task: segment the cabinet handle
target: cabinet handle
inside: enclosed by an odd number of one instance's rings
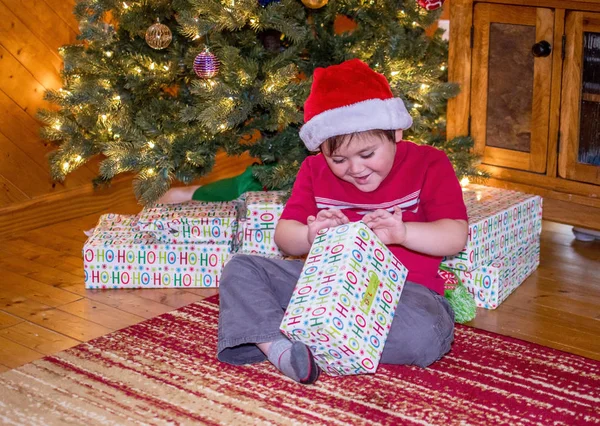
[[[550,43],[547,41],[543,40],[539,42],[538,42],[533,45],[531,50],[534,57],[546,57],[550,55],[552,51],[552,47]]]

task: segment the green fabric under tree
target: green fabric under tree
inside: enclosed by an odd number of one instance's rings
[[[236,199],[248,191],[260,191],[264,189],[260,181],[253,176],[252,168],[250,165],[242,174],[229,178],[223,179],[200,187],[194,192],[192,200],[213,202],[224,201],[231,201]]]
[[[105,183],[121,173],[133,173],[135,194],[142,203],[153,202],[166,191],[174,180],[188,184],[211,172],[218,150],[234,156],[247,151],[260,163],[254,174],[267,189],[288,189],[292,185],[299,166],[308,153],[297,134],[303,120],[302,106],[308,94],[314,67],[332,65],[351,58],[359,58],[387,77],[395,95],[403,98],[414,120],[414,126],[404,134],[407,139],[441,148],[449,155],[459,178],[481,176],[475,168],[476,157],[470,153],[471,139],[463,137],[446,142],[445,121],[446,101],[458,92],[456,85],[447,83],[447,43],[441,39],[441,29],[430,38],[424,31],[439,18],[439,11],[430,12],[418,6],[416,0],[332,1],[318,9],[309,9],[299,0],[266,1],[250,0],[78,0],[74,12],[80,23],[79,42],[59,49],[64,60],[63,89],[47,91],[46,99],[56,104],[58,109],[40,111],[39,116],[44,121],[43,137],[57,144],[50,158],[52,176],[59,181],[93,157],[102,158],[97,183]],[[194,72],[194,59],[206,49],[221,62],[217,75],[200,78]],[[153,25],[164,25],[173,37],[165,48],[155,49],[145,40],[146,31]],[[344,30],[339,27],[341,20],[351,24]]]

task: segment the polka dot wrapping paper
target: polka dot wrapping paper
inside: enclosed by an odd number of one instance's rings
[[[540,237],[542,222],[542,197],[509,190],[478,185],[470,185],[462,192],[469,215],[469,227],[468,240],[465,249],[455,256],[445,258],[442,264],[452,269],[457,275],[474,298],[477,306],[489,309],[496,309],[539,265]]]
[[[241,221],[236,244],[240,247],[238,252],[248,254],[253,254],[271,257],[284,258],[285,254],[279,250],[274,241],[274,236],[275,228],[284,208],[284,191],[252,191],[245,194],[245,198],[246,212],[244,220]]]
[[[280,327],[281,331],[291,339],[301,341],[310,347],[317,363],[325,373],[334,376],[374,373],[378,366],[381,355],[407,275],[407,270],[363,222],[355,222],[333,228],[321,230],[314,241]]]
[[[538,196],[509,190],[478,185],[470,185],[462,192],[468,213],[469,219],[468,241],[465,248],[455,256],[446,257],[442,263],[450,268],[467,271],[471,271],[493,260],[506,255],[523,244],[529,244],[537,242],[541,233],[542,209],[542,198]]]

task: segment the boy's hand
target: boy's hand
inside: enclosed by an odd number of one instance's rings
[[[384,244],[402,244],[406,241],[407,233],[406,225],[402,219],[402,209],[396,205],[392,214],[388,210],[379,209],[369,213],[364,216],[363,221],[379,238]]]
[[[307,218],[308,232],[308,240],[311,246],[318,232],[322,229],[341,225],[349,223],[349,220],[345,214],[341,210],[335,209],[328,209],[319,211],[316,217],[311,215]]]

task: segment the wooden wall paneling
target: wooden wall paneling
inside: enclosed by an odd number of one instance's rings
[[[25,192],[22,191],[18,188],[11,182],[0,174],[0,206],[7,206],[11,204],[15,204],[19,202],[24,201],[29,199]]]
[[[62,67],[62,63],[61,59],[40,42],[40,40],[27,28],[25,24],[2,3],[0,4],[0,44],[24,65],[39,82],[46,88],[52,88],[57,89],[61,87],[62,81],[59,75]]]
[[[40,124],[34,119],[26,113],[5,94],[0,91],[0,132],[30,158],[30,164],[35,164],[41,167],[45,170],[46,179],[48,183],[47,187],[48,191],[54,190],[55,186],[59,188],[77,186],[89,182],[96,174],[84,166],[75,172],[71,174],[65,182],[54,185],[51,180],[46,154],[55,148],[49,143],[43,143],[39,137],[39,132]],[[4,177],[8,179],[16,185],[15,180],[23,178],[17,174],[13,176],[8,176],[3,173]],[[4,169],[5,165],[0,165],[0,170]]]
[[[60,16],[43,0],[0,0],[45,46],[60,60],[63,61],[57,51],[62,45],[74,43],[76,39],[77,32],[70,28]]]
[[[78,22],[73,13],[73,9],[75,5],[75,0],[44,0],[63,20],[74,32],[79,33],[79,26]]]
[[[110,187],[95,191],[91,185],[82,185],[73,189],[46,195],[21,203],[0,209],[0,240],[22,232],[79,217],[102,212],[109,212],[125,214],[137,214],[142,208],[134,197],[130,175],[123,175],[115,179]],[[228,157],[220,151],[217,155],[214,168],[210,174],[198,180],[196,184],[204,185],[214,181],[238,175],[256,161],[246,153],[238,157]]]
[[[0,80],[1,84],[0,88],[2,92],[34,119],[39,108],[51,109],[52,105],[42,99],[46,90],[33,76],[33,75],[18,62],[13,55],[0,45]]]
[[[472,4],[470,0],[451,0],[450,9],[450,28],[448,81],[459,84],[461,90],[459,94],[448,101],[447,112],[447,135],[448,139],[469,134],[468,124],[469,120],[469,108],[471,72],[471,55],[470,36],[473,17]]]
[[[562,55],[557,53],[562,49],[562,43],[565,27],[564,23],[565,19],[565,9],[556,9],[554,19],[554,36],[552,44],[554,52],[553,59],[552,70],[551,98],[548,137],[548,151],[546,172],[546,176],[557,177],[558,147],[558,139],[560,119],[560,97],[562,82],[562,70],[563,62]]]
[[[34,162],[10,140],[0,133],[0,175],[4,178],[10,181],[12,185],[29,198],[45,194],[53,188],[47,171],[43,168]],[[1,208],[7,205],[0,205]]]

